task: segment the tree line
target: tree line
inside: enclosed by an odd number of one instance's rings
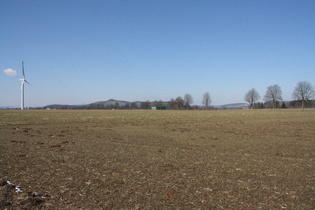
[[[315,108],[315,99],[314,101],[315,94],[314,87],[308,82],[304,81],[298,83],[292,93],[292,101],[284,102],[282,96],[282,91],[280,86],[276,84],[268,86],[265,94],[263,98],[263,102],[257,102],[261,97],[255,88],[250,89],[244,96],[244,101],[249,103],[248,109],[283,108]],[[150,109],[155,106],[158,109],[181,110],[201,110],[216,109],[215,107],[211,106],[212,100],[209,92],[205,92],[203,95],[202,102],[203,106],[193,105],[192,104],[194,101],[192,95],[187,93],[183,97],[179,96],[175,98],[172,98],[168,101],[161,101],[163,100],[155,101],[133,102],[122,105],[118,102],[111,104],[92,104],[79,106],[65,105],[54,105],[53,108],[62,109],[127,109]]]
[[[277,84],[268,86],[265,94],[263,99],[266,103],[257,102],[260,98],[259,94],[255,88],[250,89],[245,95],[244,100],[250,104],[250,109],[273,108],[271,109],[280,108],[294,108],[301,107],[302,109],[307,108],[315,107],[315,102],[311,99],[314,99],[315,95],[314,87],[310,83],[305,81],[300,81],[302,82],[298,82],[293,92],[292,93],[292,97],[293,101],[287,102],[280,102],[283,100],[281,87]]]
[[[315,92],[314,88],[310,82],[302,81],[298,82],[292,93],[292,101],[284,102],[282,96],[282,91],[280,86],[276,84],[268,86],[265,94],[263,98],[264,102],[257,102],[261,98],[259,93],[257,92],[255,88],[250,89],[244,96],[244,101],[249,102],[249,109],[256,109],[273,108],[271,109],[280,108],[315,108],[315,101],[313,100],[315,97]],[[175,99],[173,98],[168,102],[163,104],[169,109],[177,110],[186,109],[216,109],[210,105],[212,101],[209,92],[205,92],[203,96],[202,102],[203,106],[190,106],[193,102],[193,97],[189,94],[185,94],[183,98],[179,96]],[[152,106],[163,106],[156,102],[150,103],[152,102],[147,101],[143,107],[141,103],[141,109],[148,109]]]

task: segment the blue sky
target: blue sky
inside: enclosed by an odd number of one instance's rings
[[[111,99],[134,101],[157,100],[169,100],[188,93],[193,96],[194,104],[201,105],[202,96],[207,90],[210,94],[214,105],[238,102],[244,102],[244,96],[249,89],[254,88],[261,94],[261,101],[269,85],[278,84],[282,89],[284,100],[291,100],[291,95],[298,81],[308,81],[315,87],[315,1],[311,0],[232,0],[90,0],[0,0],[0,106],[20,106],[20,98],[21,61],[24,60],[26,77],[31,86],[25,85],[25,106],[41,106],[51,104],[82,104]],[[7,69],[16,70],[17,76],[8,76],[3,72]]]

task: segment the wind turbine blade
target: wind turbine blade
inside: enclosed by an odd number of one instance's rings
[[[25,79],[24,66],[24,61],[22,61],[22,70],[23,78]]]
[[[32,85],[26,80],[23,81],[25,82],[30,85]]]

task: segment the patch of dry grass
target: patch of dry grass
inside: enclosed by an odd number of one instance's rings
[[[315,117],[315,110],[268,110],[180,111],[25,111],[4,111],[0,112],[0,178],[15,183],[27,192],[36,192],[51,196],[46,198],[45,202],[32,204],[30,196],[9,195],[9,191],[5,191],[8,199],[2,198],[2,205],[33,207],[40,206],[59,208],[183,208],[268,209],[272,208],[303,209],[310,209],[315,207],[315,167],[314,163],[315,151],[314,137]]]

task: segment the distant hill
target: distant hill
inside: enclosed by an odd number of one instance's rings
[[[82,107],[82,108],[86,105],[75,105],[59,104],[51,104],[53,105],[49,105],[42,107],[45,109],[78,109]]]
[[[0,106],[0,109],[18,109],[21,107],[9,106]]]
[[[120,100],[110,99],[106,101],[100,101],[84,105],[66,105],[56,104],[48,105],[43,108],[48,109],[96,109],[106,107],[114,106],[118,105],[120,107],[126,106],[126,105],[134,103],[138,106],[140,106],[141,102],[141,101],[132,102]]]
[[[126,104],[130,104],[133,102],[119,100],[111,99],[110,99],[106,101],[100,101],[89,104],[92,105],[105,105],[103,106],[111,105],[115,105],[117,102],[119,106],[125,106]]]
[[[127,105],[131,106],[133,104],[140,108],[142,101],[137,101],[133,102],[121,100],[110,99],[106,101],[100,101],[84,105],[68,105],[56,104],[48,105],[43,108],[48,109],[94,109],[111,108],[120,107],[124,107]],[[221,105],[217,106],[214,106],[214,108],[219,109],[247,109],[249,104],[245,103],[232,103],[230,104]],[[167,101],[162,103],[166,106],[167,105]]]
[[[227,104],[218,106],[215,108],[224,109],[248,109],[249,105],[248,103],[230,103],[232,104]]]

